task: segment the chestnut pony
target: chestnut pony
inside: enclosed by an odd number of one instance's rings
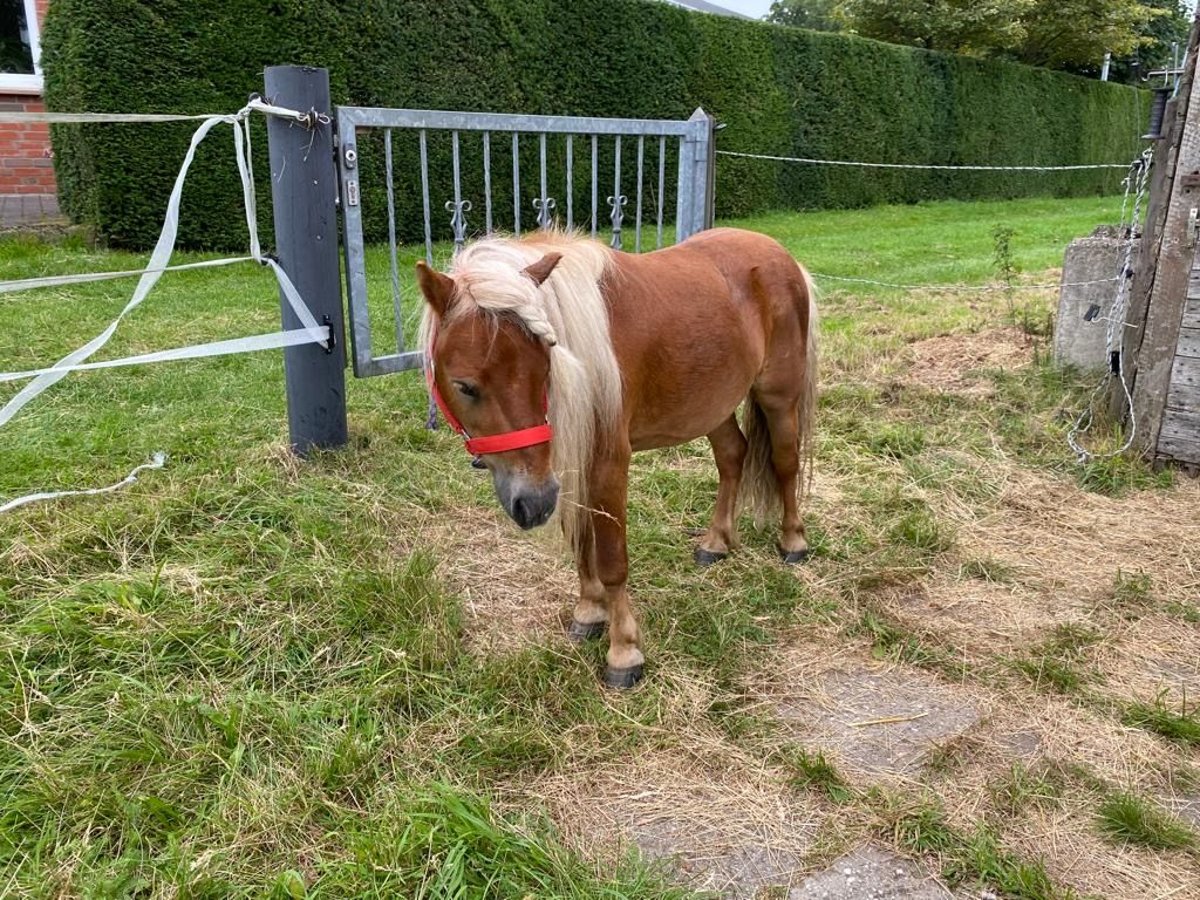
[[[734,519],[740,499],[760,517],[776,506],[783,510],[779,552],[787,564],[803,560],[808,548],[797,503],[807,483],[815,402],[817,325],[812,281],[781,245],[758,233],[724,228],[706,231],[672,247],[639,256],[615,251],[596,241],[558,232],[539,232],[520,239],[493,237],[468,245],[455,258],[447,275],[417,263],[418,282],[427,302],[421,330],[429,387],[450,424],[467,437],[467,449],[484,459],[503,509],[524,530],[544,524],[556,509],[575,558],[581,586],[568,635],[577,640],[610,634],[605,683],[617,687],[631,687],[642,675],[644,657],[627,590],[626,514],[628,471],[632,451],[673,446],[707,435],[720,475],[714,517],[694,553],[702,566],[722,559],[737,543]],[[742,428],[735,411],[745,400]]]

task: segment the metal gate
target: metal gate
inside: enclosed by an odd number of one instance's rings
[[[523,225],[544,228],[557,224],[589,230],[593,237],[607,236],[612,247],[642,252],[645,234],[657,248],[664,244],[664,209],[669,188],[675,195],[674,240],[679,241],[713,224],[713,120],[699,108],[687,121],[495,114],[351,107],[336,108],[340,189],[353,366],[356,377],[368,377],[422,366],[422,353],[406,342],[405,318],[420,312],[415,286],[401,275],[399,233],[414,230],[419,217],[423,232],[407,246],[424,244],[424,259],[434,265],[435,234],[448,230],[446,245],[458,249],[472,233],[488,234],[501,227],[520,235]],[[368,195],[385,205],[390,305],[378,296],[387,290],[376,284],[373,307],[369,284],[368,239],[376,229],[383,244],[382,215],[367,216]],[[376,356],[372,342],[373,317],[377,334],[391,317],[396,347]],[[406,163],[399,172],[413,190],[397,189],[396,157],[404,155],[403,140],[420,177]],[[536,169],[536,178],[522,182],[522,154]],[[668,185],[666,174],[670,157],[677,157],[677,179]],[[636,173],[623,172],[623,158],[627,166],[636,157]],[[633,241],[628,240],[628,219],[633,218]],[[446,211],[442,220],[433,219],[434,209]],[[635,185],[633,207],[626,192]],[[381,158],[368,165],[368,151]],[[651,199],[647,217],[644,199],[648,192]],[[578,177],[581,162],[585,178]]]

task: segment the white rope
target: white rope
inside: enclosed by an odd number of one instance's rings
[[[949,292],[957,293],[972,292],[1006,292],[1010,290],[1009,285],[915,284],[895,283],[862,278],[831,275],[810,271],[811,275],[816,279],[820,279],[863,284],[910,291]],[[1011,290],[1032,289],[1045,289],[1108,283],[1115,281],[1115,277],[1080,282],[1012,284]]]
[[[1142,202],[1147,189],[1153,154],[1152,148],[1148,148],[1129,165],[1129,172],[1124,181],[1125,188],[1118,234],[1125,233],[1124,251],[1120,259],[1120,268],[1115,280],[1118,282],[1111,310],[1106,318],[1106,372],[1089,397],[1086,405],[1067,434],[1067,441],[1081,465],[1091,461],[1119,456],[1131,447],[1137,432],[1137,423],[1131,391],[1125,371],[1126,354],[1124,346],[1126,329],[1138,327],[1127,321],[1131,287],[1130,277],[1135,231],[1140,220]],[[1107,389],[1115,375],[1119,380],[1124,396],[1129,419],[1129,427],[1124,441],[1118,449],[1104,454],[1094,453],[1083,447],[1079,440],[1080,436],[1089,432],[1094,423],[1094,408],[1097,400]],[[1127,221],[1126,216],[1131,190],[1134,195],[1132,213]],[[1117,361],[1117,372],[1112,372],[1111,361],[1115,352]]]
[[[17,498],[0,506],[0,514],[33,502],[76,496],[104,494],[115,491],[138,481],[138,474],[143,471],[162,468],[166,461],[166,454],[161,451],[154,453],[151,462],[140,465],[135,468],[121,481],[111,485],[99,488],[36,493]]]
[[[210,260],[192,263],[165,266],[157,269],[144,269],[41,277],[6,281],[0,281],[0,294],[30,290],[142,276],[150,272],[158,273],[189,270],[224,266],[255,260],[250,256],[243,256]]]
[[[1035,165],[1006,165],[1002,166],[982,165],[951,165],[927,164],[890,163],[824,159],[757,154],[720,150],[716,150],[717,155],[751,159],[821,165],[872,168],[959,171],[1006,171],[1047,172],[1110,169],[1127,169],[1129,165],[1124,163],[1039,166]]]

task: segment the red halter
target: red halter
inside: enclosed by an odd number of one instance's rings
[[[446,421],[454,431],[463,436],[465,440],[465,447],[468,453],[478,456],[515,450],[550,442],[552,438],[552,429],[548,421],[540,425],[489,436],[472,438],[450,410],[441,395],[436,385],[432,355],[432,350],[437,338],[437,331],[435,327],[426,360],[425,371],[430,393]],[[548,411],[548,399],[544,403],[544,411]]]

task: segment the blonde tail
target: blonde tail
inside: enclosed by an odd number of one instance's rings
[[[756,523],[762,525],[779,507],[778,484],[773,463],[770,431],[765,413],[751,393],[746,397],[742,427],[749,446],[744,463],[739,499],[742,507],[752,515]],[[808,492],[812,481],[814,449],[814,434],[817,400],[818,350],[818,323],[815,286],[807,270],[800,268],[805,288],[804,300],[808,305],[804,382],[797,401],[798,443],[800,469],[797,482],[801,500]]]

